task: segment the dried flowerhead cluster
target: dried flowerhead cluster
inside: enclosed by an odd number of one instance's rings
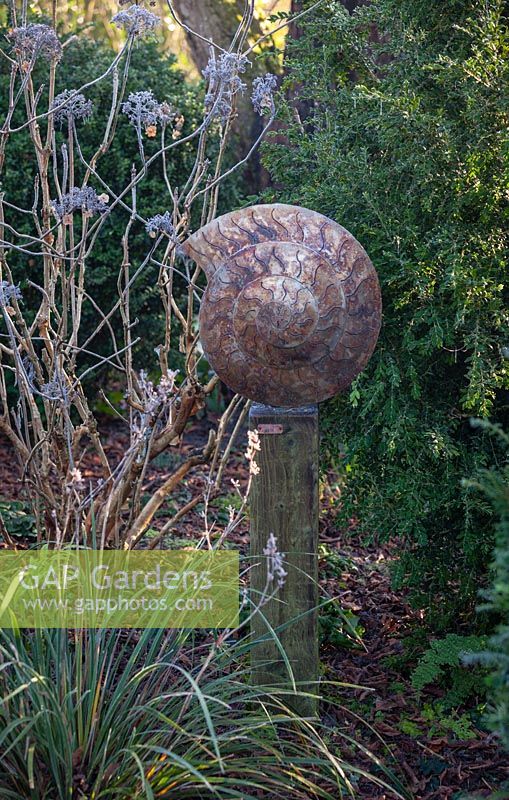
[[[271,532],[265,548],[264,549],[264,554],[267,558],[267,579],[269,583],[273,583],[275,581],[278,588],[283,588],[288,572],[284,570],[283,564],[284,564],[285,555],[279,552],[277,546],[277,541],[273,533]]]
[[[183,128],[185,123],[185,119],[184,115],[180,114],[181,113],[175,112],[175,117],[173,121],[173,125],[172,138],[174,141],[180,138],[182,135]]]
[[[55,110],[54,116],[56,124],[61,124],[79,121],[87,121],[92,117],[93,107],[92,101],[86,99],[84,95],[70,90],[66,90],[56,96],[51,106],[51,110]]]
[[[150,237],[154,238],[159,234],[163,233],[168,235],[172,240],[175,236],[175,229],[172,220],[171,214],[167,211],[163,214],[158,214],[148,219],[146,225],[146,230]]]
[[[140,371],[138,382],[141,394],[141,401],[145,415],[153,416],[165,410],[173,400],[176,392],[176,386],[175,382],[179,371],[169,371],[166,376],[162,376],[160,381],[157,386],[149,379],[146,371]]]
[[[70,478],[66,485],[66,491],[69,493],[78,492],[84,491],[86,487],[86,483],[83,477],[81,470],[75,467],[71,469],[69,474]]]
[[[9,35],[13,43],[13,49],[23,62],[29,62],[36,59],[40,55],[49,60],[59,60],[62,55],[62,46],[59,41],[53,28],[45,24],[40,24],[32,23],[25,26],[16,28]]]
[[[256,77],[253,83],[252,100],[254,110],[260,115],[268,113],[274,113],[275,107],[273,94],[277,86],[277,77],[272,74],[268,73],[264,76]]]
[[[220,117],[223,122],[227,120],[232,111],[235,95],[246,90],[246,85],[238,75],[244,73],[249,63],[247,57],[234,53],[223,53],[217,58],[213,52],[206,67],[202,72],[209,85],[205,99],[205,107],[208,113],[213,110],[213,117]]]
[[[112,23],[119,28],[123,28],[129,35],[142,37],[153,32],[156,27],[160,24],[160,20],[158,16],[139,5],[131,5],[128,9],[121,11],[112,18]]]
[[[66,383],[65,377],[56,369],[50,381],[40,387],[42,396],[51,401],[60,403],[66,408],[70,408],[71,402],[71,398]]]
[[[158,124],[167,125],[175,118],[175,113],[168,102],[159,103],[154,96],[151,90],[144,90],[134,93],[130,93],[127,101],[122,104],[122,111],[128,118],[131,124],[137,129],[140,134],[143,128],[145,132],[151,139],[156,133]]]
[[[258,431],[254,430],[255,431],[248,431],[248,446],[245,455],[245,457],[249,464],[249,471],[251,475],[257,475],[260,473],[260,469],[256,461],[256,454],[261,450],[261,446]]]
[[[19,286],[13,285],[7,281],[3,280],[0,283],[0,307],[5,307],[10,305],[13,298],[20,300],[22,299],[22,295]]]
[[[96,191],[91,187],[86,187],[81,188],[75,187],[68,193],[62,195],[61,199],[52,201],[52,208],[56,217],[60,220],[64,220],[67,215],[71,215],[74,211],[81,210],[88,214],[100,213],[101,214],[107,212],[107,195],[98,195]]]

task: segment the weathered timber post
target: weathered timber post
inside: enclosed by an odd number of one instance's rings
[[[286,555],[288,566],[286,580],[274,598],[254,616],[253,629],[254,638],[267,634],[267,622],[275,628],[299,689],[313,691],[318,676],[317,591],[317,514],[318,426],[316,404],[345,390],[366,365],[376,345],[381,321],[381,297],[377,274],[367,254],[353,235],[333,220],[308,209],[282,204],[250,206],[224,215],[194,233],[182,246],[182,254],[195,260],[206,272],[208,284],[200,306],[200,335],[203,352],[218,376],[234,391],[258,403],[251,411],[251,427],[259,430],[261,442],[260,473],[254,477],[251,504],[251,553],[257,566],[252,569],[252,605],[264,587],[268,568],[263,552],[271,533],[276,537],[278,550]],[[253,659],[253,680],[264,685],[290,682],[284,658],[269,639],[256,643]],[[294,696],[297,711],[314,714],[317,706],[310,697]]]
[[[254,684],[262,685],[293,686],[288,669],[270,630],[274,630],[289,662],[298,691],[317,694],[319,672],[318,637],[318,409],[316,405],[289,409],[253,404],[250,413],[250,429],[259,431],[261,450],[256,459],[261,472],[255,477],[250,500],[251,516],[250,568],[251,602],[256,607],[266,587],[267,567],[263,552],[271,533],[276,537],[278,550],[285,555],[284,568],[288,572],[283,587],[253,616],[252,635],[255,640],[263,639],[254,646],[251,657],[251,667]],[[283,698],[303,716],[314,716],[317,712],[317,700],[301,694],[295,698]]]

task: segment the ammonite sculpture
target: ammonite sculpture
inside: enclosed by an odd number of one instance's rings
[[[200,310],[200,337],[205,355],[220,378],[233,390],[249,398],[269,405],[290,407],[322,401],[345,389],[365,366],[374,349],[380,328],[381,298],[376,272],[364,249],[347,230],[321,214],[295,206],[276,204],[254,206],[222,216],[193,234],[184,245],[184,253],[204,269],[209,281]]]

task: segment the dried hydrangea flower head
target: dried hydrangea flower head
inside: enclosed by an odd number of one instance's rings
[[[174,120],[176,116],[176,113],[172,106],[166,101],[163,101],[159,106],[159,118],[162,124],[168,124]]]
[[[179,113],[176,113],[174,119],[174,124],[172,134],[172,139],[175,140],[179,139],[182,135],[183,128],[185,123],[185,116]]]
[[[273,113],[275,109],[274,99],[273,94],[277,85],[277,77],[272,74],[268,73],[264,76],[256,77],[253,83],[252,100],[253,107],[256,113],[263,116],[266,112]]]
[[[99,196],[93,188],[88,186],[81,188],[75,187],[68,193],[63,195],[61,199],[52,201],[52,207],[56,217],[60,220],[66,221],[66,217],[70,215],[75,211],[80,210],[89,215],[96,213],[105,213],[108,207],[103,195]]]
[[[7,281],[3,280],[0,283],[0,307],[10,306],[12,299],[22,300],[22,294],[19,285],[13,285]]]
[[[86,487],[86,483],[83,477],[81,470],[75,467],[70,470],[69,476],[69,480],[66,484],[66,490],[68,493],[84,491]]]
[[[143,91],[129,93],[128,100],[122,104],[122,112],[126,115],[133,126],[138,127],[146,126],[157,124],[158,119],[159,105],[151,90],[143,90]]]
[[[112,19],[112,23],[119,28],[123,28],[129,35],[142,37],[153,32],[156,27],[160,24],[160,20],[158,16],[139,5],[131,5],[128,9],[118,12]]]
[[[41,386],[41,392],[42,396],[51,401],[61,403],[64,407],[69,408],[72,397],[68,390],[66,378],[57,367],[49,381]]]
[[[31,23],[26,26],[15,28],[9,35],[13,43],[13,47],[16,54],[19,55],[23,62],[29,62],[36,59],[40,55],[49,60],[59,60],[62,55],[62,46],[57,37],[53,28],[44,24]]]
[[[122,111],[128,118],[131,124],[136,128],[139,134],[143,128],[145,132],[151,139],[155,134],[159,123],[166,125],[174,119],[175,113],[172,108],[167,102],[159,103],[154,96],[151,90],[145,90],[133,93],[129,93],[128,100],[122,104]]]
[[[245,91],[246,85],[238,75],[244,73],[249,63],[247,57],[234,53],[223,53],[217,58],[213,52],[203,73],[208,85],[208,89],[205,101],[205,107],[207,112],[214,110],[214,117],[220,117],[224,123],[232,112],[234,98],[237,93]]]
[[[87,121],[92,117],[93,107],[92,101],[86,99],[83,94],[68,90],[66,90],[56,96],[51,106],[52,110],[56,109],[54,116],[56,124],[61,124],[79,121]]]
[[[158,214],[148,219],[146,225],[146,230],[151,238],[156,238],[157,235],[161,233],[167,234],[170,238],[174,239],[175,235],[175,230],[170,213],[167,211],[163,214]]]

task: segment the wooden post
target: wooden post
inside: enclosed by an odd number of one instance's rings
[[[266,584],[267,560],[263,553],[271,532],[276,537],[278,551],[285,555],[285,569],[288,573],[283,587],[252,619],[252,635],[255,640],[269,633],[264,617],[276,632],[289,661],[298,690],[316,693],[319,670],[318,641],[318,479],[318,410],[316,405],[288,409],[254,404],[250,412],[250,430],[258,429],[262,448],[256,459],[261,473],[254,478],[251,497],[251,578],[252,602],[256,604]],[[274,640],[268,638],[253,647],[251,665],[253,682],[257,685],[292,686],[287,667]],[[302,716],[316,716],[318,704],[313,698],[287,697],[287,703]]]

